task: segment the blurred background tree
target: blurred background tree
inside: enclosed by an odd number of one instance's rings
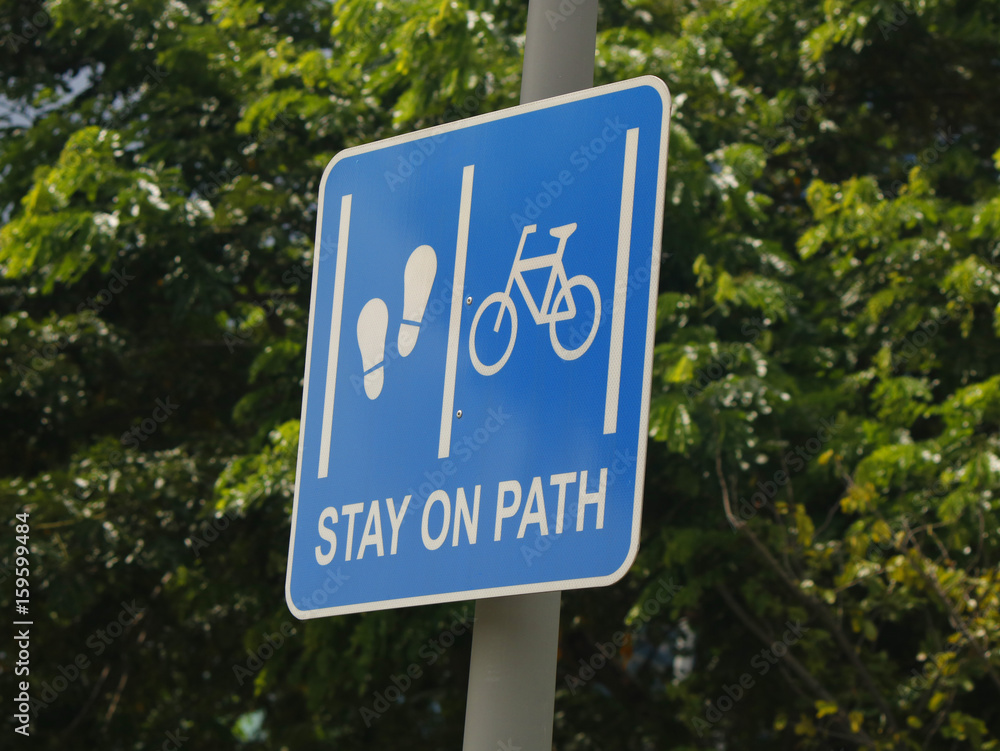
[[[1000,96],[1000,6],[962,1],[631,0],[601,3],[596,84],[652,73],[666,80],[674,100],[642,545],[631,574],[614,587],[563,594],[555,735],[558,749],[990,749],[1000,733],[1000,528],[994,495],[1000,487]],[[525,4],[495,1],[141,0],[126,3],[0,0],[0,416],[0,509],[5,520],[0,610],[12,614],[14,514],[31,512],[33,647],[32,688],[39,700],[32,747],[122,749],[459,748],[471,637],[439,652],[432,644],[473,604],[414,608],[299,623],[286,610],[282,594],[298,432],[316,196],[323,167],[342,148],[517,104]],[[361,714],[412,664],[422,677],[376,718]],[[587,672],[598,647],[620,634],[621,648],[601,668]],[[667,582],[673,595],[656,615],[641,609]],[[14,652],[0,651],[3,684],[12,686]],[[17,740],[7,711],[2,733]]]

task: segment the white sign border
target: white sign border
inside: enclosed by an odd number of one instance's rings
[[[660,95],[663,105],[652,250],[661,248],[671,107],[672,99],[666,84],[655,76],[648,75],[517,106],[342,150],[327,165],[320,183],[308,330],[298,453],[285,586],[285,599],[290,612],[299,620],[382,610],[395,608],[610,585],[622,578],[634,562],[639,546],[651,388],[652,355],[654,345],[660,254],[653,251],[651,262],[647,330],[636,466],[635,491],[630,548],[623,564],[613,573],[606,576],[458,591],[336,606],[305,611],[296,607],[291,598],[292,571],[305,431],[318,282],[326,183],[334,166],[343,159],[385,148],[535,111],[643,86],[651,87]]]

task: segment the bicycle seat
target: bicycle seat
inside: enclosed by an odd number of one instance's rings
[[[577,227],[577,223],[571,223],[566,225],[561,226],[550,229],[549,234],[561,240],[564,240],[574,233]]]

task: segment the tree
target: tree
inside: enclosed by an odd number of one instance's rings
[[[997,488],[1000,409],[1000,203],[995,62],[1000,12],[982,4],[738,0],[730,3],[602,3],[597,60],[597,84],[649,73],[663,77],[674,98],[642,545],[631,574],[612,588],[564,593],[556,727],[557,748],[996,748],[1000,691]],[[518,2],[187,2],[143,0],[119,6],[6,0],[0,4],[0,52],[7,88],[0,146],[0,301],[0,409],[6,418],[0,462],[0,504],[8,521],[2,608],[13,613],[15,513],[30,513],[32,677],[39,747],[158,748],[165,746],[275,748],[457,747],[461,738],[472,604],[416,608],[300,623],[290,617],[281,598],[297,442],[316,195],[323,166],[341,148],[516,104],[525,10]]]

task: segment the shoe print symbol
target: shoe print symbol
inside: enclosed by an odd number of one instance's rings
[[[388,310],[386,304],[380,298],[373,298],[366,303],[359,316],[357,323],[357,335],[362,358],[364,376],[363,381],[366,394],[370,400],[376,399],[382,391],[384,380],[384,370],[383,365],[386,336],[388,325]]]
[[[436,253],[429,245],[421,245],[411,253],[404,271],[403,319],[399,328],[397,346],[400,356],[407,357],[414,349],[437,269]],[[388,323],[388,309],[384,301],[379,298],[372,298],[363,307],[357,322],[357,337],[362,359],[364,390],[370,400],[376,399],[381,393],[384,383],[384,361]]]
[[[427,305],[437,268],[436,255],[433,249],[427,245],[422,245],[412,252],[407,262],[404,273],[404,294],[403,321],[400,325],[398,336],[398,349],[401,356],[406,357],[413,351],[420,329],[420,324]]]

